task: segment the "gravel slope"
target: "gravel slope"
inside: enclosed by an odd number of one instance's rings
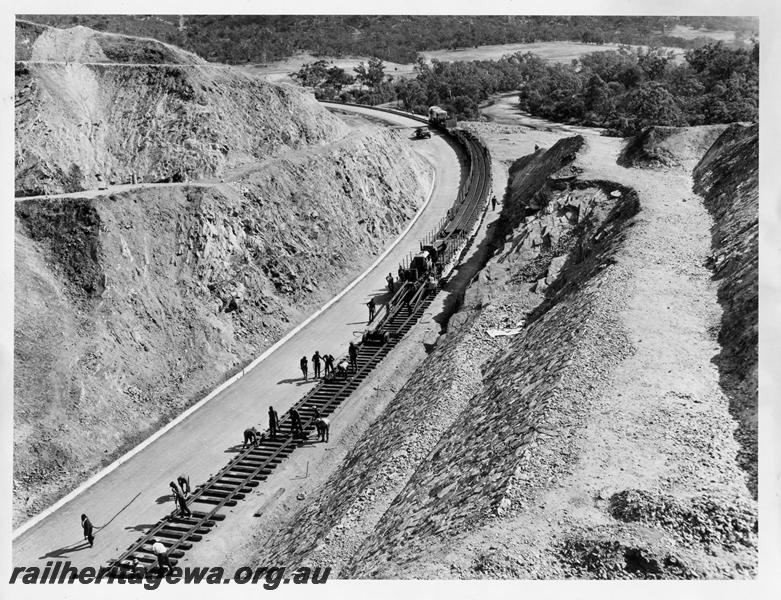
[[[722,311],[709,263],[713,220],[700,197],[693,192],[691,170],[716,136],[713,131],[679,131],[665,149],[676,165],[656,170],[618,165],[623,142],[582,131],[586,143],[567,172],[558,172],[559,181],[580,181],[603,190],[622,189],[622,199],[636,197],[639,213],[620,209],[580,247],[580,258],[559,263],[535,245],[535,235],[549,236],[528,221],[514,231],[468,294],[467,310],[455,321],[460,324],[431,354],[345,460],[329,487],[283,536],[258,541],[260,555],[277,560],[341,566],[340,576],[351,578],[740,578],[757,574],[757,511],[739,464],[735,425],[716,365]],[[474,126],[491,144],[492,155],[508,161],[536,143],[551,145],[569,131],[546,130],[535,121],[532,128],[497,125]],[[515,327],[527,323],[519,335],[489,341],[486,329]],[[512,215],[512,202],[530,200],[508,196],[506,207]]]

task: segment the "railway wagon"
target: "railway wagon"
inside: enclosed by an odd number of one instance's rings
[[[429,108],[428,114],[429,124],[434,127],[439,127],[447,129],[454,128],[457,124],[455,119],[449,117],[447,111],[437,106],[433,106]]]

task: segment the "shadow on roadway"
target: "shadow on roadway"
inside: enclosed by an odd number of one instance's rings
[[[306,380],[302,377],[296,378],[290,378],[277,381],[277,385],[287,384],[290,383],[294,383],[299,386],[309,384],[318,380],[313,377]]]
[[[68,557],[68,553],[78,551],[90,547],[88,540],[82,540],[72,544],[50,552],[40,557],[40,559],[53,558],[59,558]],[[125,505],[114,514],[108,521],[101,525],[92,527],[95,534],[108,526],[120,514],[142,494],[139,492]],[[166,496],[166,498],[170,498],[170,496]]]
[[[124,529],[128,531],[136,531],[140,532],[145,533],[157,524],[145,524],[141,523],[143,524],[138,524],[134,526],[126,526]]]
[[[50,552],[44,555],[39,557],[39,559],[56,558],[65,558],[69,557],[70,553],[88,548],[91,546],[87,540],[80,540],[80,541]]]

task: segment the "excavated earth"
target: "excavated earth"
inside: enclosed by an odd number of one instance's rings
[[[277,529],[255,537],[244,563],[329,566],[343,578],[588,578],[633,579],[745,578],[756,576],[758,524],[755,494],[756,440],[757,128],[720,126],[652,131],[629,142],[537,123],[532,126],[469,124],[510,169],[492,258],[466,293],[461,307],[430,352],[324,482],[301,499],[297,512]]]
[[[154,41],[100,34],[80,27],[61,30],[20,23],[17,32],[17,64],[16,163],[14,454],[14,523],[21,523],[164,423],[266,349],[362,271],[413,217],[431,189],[433,170],[396,132],[367,125],[354,130],[300,91],[263,82],[236,70],[205,64],[196,57]],[[62,197],[18,197],[73,192]],[[130,184],[115,192],[110,184]]]

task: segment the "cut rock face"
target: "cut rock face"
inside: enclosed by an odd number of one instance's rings
[[[347,133],[345,124],[318,105],[314,99],[291,88],[267,83],[223,65],[211,65],[188,53],[154,42],[154,48],[140,53],[133,38],[106,35],[81,27],[69,30],[47,29],[30,42],[33,62],[18,63],[16,73],[16,196],[55,194],[139,182],[179,182],[221,177],[232,169],[313,144],[335,141]]]
[[[274,86],[227,67],[209,64],[169,46],[81,30],[70,32],[30,28],[23,30],[34,57],[58,62],[17,64],[16,195],[70,192],[132,182],[182,182],[61,198],[16,201],[14,521],[20,523],[95,471],[103,461],[175,415],[256,356],[360,273],[416,213],[432,186],[432,166],[413,151],[398,131],[372,128],[352,130],[309,97],[290,87]],[[72,58],[89,59],[95,64],[75,64]],[[198,186],[185,183],[205,178]]]

